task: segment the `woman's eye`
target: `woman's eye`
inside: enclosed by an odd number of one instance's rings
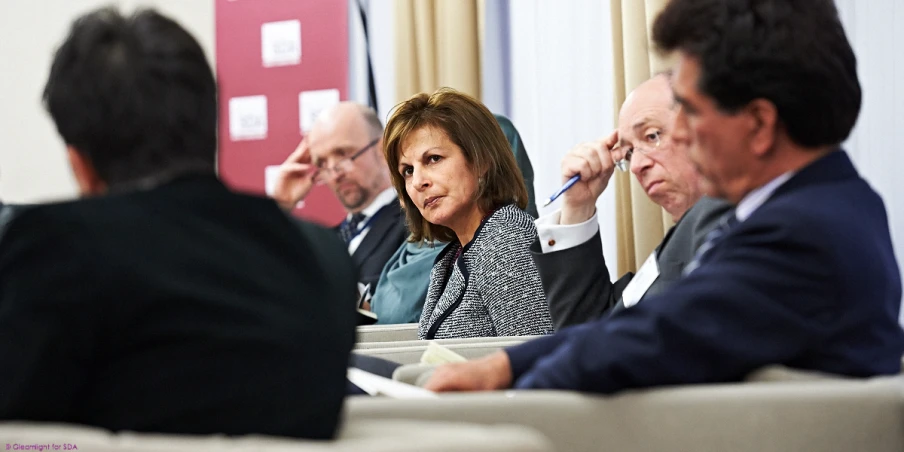
[[[413,171],[412,167],[408,166],[406,167],[404,167],[400,172],[403,177],[410,177],[413,172]]]
[[[441,159],[441,157],[437,155],[431,155],[428,159],[429,162],[434,163],[439,162]]]

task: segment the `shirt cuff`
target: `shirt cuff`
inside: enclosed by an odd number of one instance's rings
[[[547,253],[564,250],[575,247],[584,243],[591,239],[598,233],[599,229],[598,217],[596,213],[589,219],[585,222],[571,225],[560,225],[561,210],[557,210],[549,214],[542,216],[535,221],[540,244],[543,253]]]

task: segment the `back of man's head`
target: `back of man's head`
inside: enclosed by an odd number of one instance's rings
[[[215,79],[202,49],[193,37],[175,22],[151,10],[141,10],[126,18],[113,8],[93,11],[75,21],[66,39],[56,53],[43,96],[44,103],[65,143],[91,165],[98,178],[110,189],[150,183],[182,173],[215,172],[217,107]]]
[[[721,110],[732,113],[756,99],[766,99],[776,106],[780,121],[790,138],[802,147],[815,148],[837,145],[848,136],[857,119],[861,103],[861,91],[856,70],[856,59],[839,19],[833,0],[672,0],[658,17],[653,28],[654,42],[664,51],[680,51],[699,59],[701,71],[698,89],[713,98]]]

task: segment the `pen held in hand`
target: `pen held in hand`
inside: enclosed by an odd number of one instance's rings
[[[547,199],[544,203],[542,207],[545,207],[552,203],[566,191],[571,188],[574,184],[580,180],[580,176],[579,174],[572,177],[557,191]]]

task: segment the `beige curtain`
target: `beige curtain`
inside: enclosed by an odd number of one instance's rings
[[[479,0],[395,0],[396,97],[397,103],[419,92],[431,92],[439,88],[448,86],[480,99],[480,33]]]
[[[613,67],[615,84],[616,116],[628,93],[652,75],[669,67],[669,63],[658,56],[650,41],[650,29],[656,16],[669,0],[611,0],[613,47]],[[618,254],[618,274],[635,271],[661,241],[665,232],[674,223],[666,212],[648,198],[634,176],[629,172],[616,171],[615,179],[616,197],[616,223]]]

